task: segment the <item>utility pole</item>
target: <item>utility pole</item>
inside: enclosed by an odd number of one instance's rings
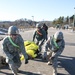
[[[32,16],[32,21],[34,21],[34,16]]]
[[[33,20],[32,24],[34,25],[34,16],[32,16],[32,22]]]
[[[69,18],[69,27],[70,25],[70,16]]]
[[[74,13],[74,28],[75,26],[75,11]],[[75,7],[74,8],[75,10]]]
[[[73,24],[73,30],[74,32],[75,22],[75,11],[74,13]],[[75,7],[74,8],[75,10]]]

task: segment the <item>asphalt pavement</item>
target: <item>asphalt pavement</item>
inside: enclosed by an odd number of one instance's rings
[[[64,35],[65,43],[66,43],[65,48],[63,52],[59,58],[58,61],[58,66],[57,71],[58,69],[58,75],[75,75],[75,32],[73,32],[70,30],[64,30],[60,29],[60,31],[62,31]],[[20,73],[17,74],[22,75],[52,75],[52,66],[51,65],[47,65],[47,62],[42,60],[43,59],[38,58],[38,59],[29,60],[29,63],[28,64],[24,64],[24,61],[22,61],[22,64],[20,68],[19,67]],[[24,32],[21,31],[20,33],[22,36],[24,40],[32,40],[32,37],[35,29],[30,29],[32,30],[22,31]],[[6,67],[2,67],[4,68],[0,69],[0,75],[12,75],[11,72],[11,71],[8,66]],[[48,36],[49,36],[53,35],[57,30],[58,32],[58,29],[50,28],[49,28],[48,32]],[[0,41],[0,47],[1,45],[0,51],[0,55],[1,55],[5,56],[2,50],[1,42],[3,41]],[[0,35],[0,37],[5,37],[5,35]]]

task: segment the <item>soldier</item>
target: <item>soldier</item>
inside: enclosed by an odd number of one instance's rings
[[[41,48],[46,38],[46,34],[45,30],[41,28],[41,23],[40,23],[36,25],[37,30],[34,32],[33,37],[33,41],[35,41],[38,46],[39,44],[39,50],[41,53]],[[36,38],[36,42],[35,40]]]
[[[46,41],[48,38],[48,26],[44,23],[42,27],[45,31],[46,33]]]
[[[18,73],[18,69],[21,65],[20,56],[21,51],[25,58],[25,64],[29,63],[28,62],[28,57],[25,50],[24,43],[24,42],[20,34],[19,33],[18,28],[15,26],[10,26],[8,30],[8,36],[6,36],[3,40],[3,50],[6,55],[6,61],[9,65],[10,69],[11,69],[13,74],[15,75],[19,75],[16,73]]]
[[[45,50],[44,53],[43,58],[45,58],[43,59],[48,58],[48,64],[47,62],[48,66],[50,64],[52,64],[53,68],[53,75],[57,75],[57,61],[58,57],[63,51],[65,47],[65,43],[64,39],[63,34],[61,31],[57,31],[54,35],[54,36],[49,37],[49,38],[46,42],[43,49]],[[47,57],[47,52],[49,48],[50,52],[48,56]]]

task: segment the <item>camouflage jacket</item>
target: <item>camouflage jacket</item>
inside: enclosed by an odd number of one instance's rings
[[[60,48],[57,48],[55,47],[53,41],[52,43],[53,39],[49,38],[51,39],[47,40],[44,46],[44,50],[47,51],[48,51],[48,49],[52,52],[56,53],[55,54],[54,56],[57,56],[61,54],[65,47],[65,43],[64,39],[63,39],[57,43],[59,47]],[[55,50],[57,51],[52,51]]]
[[[12,40],[15,44],[19,46],[19,48],[13,46],[10,41],[9,42],[8,36],[3,39],[3,50],[6,55],[7,58],[8,56],[8,59],[13,59],[14,57],[19,58],[15,60],[20,60],[19,55],[19,54],[21,51],[24,56],[26,60],[27,58],[28,60],[28,57],[25,50],[24,43],[23,39],[22,39],[21,35],[18,35],[15,40]]]
[[[34,33],[33,38],[33,42],[35,38],[39,41],[47,39],[46,38],[46,33],[44,29],[40,29],[38,32],[37,29]]]

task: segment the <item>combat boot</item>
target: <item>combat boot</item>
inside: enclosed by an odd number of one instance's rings
[[[48,61],[47,65],[52,65],[52,62]]]
[[[55,68],[53,71],[53,75],[57,75],[57,70]]]
[[[53,73],[53,75],[57,75],[57,73]]]

